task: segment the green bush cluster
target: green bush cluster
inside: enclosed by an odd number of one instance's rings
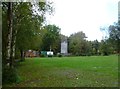
[[[46,57],[46,55],[42,54],[41,53],[40,57]]]
[[[58,53],[57,56],[58,57],[62,57],[62,54]]]
[[[48,57],[52,57],[52,55],[48,55]]]
[[[2,79],[2,83],[5,84],[9,83],[18,82],[19,79],[18,76],[17,72],[15,68],[10,68],[6,66],[7,67],[3,67]]]

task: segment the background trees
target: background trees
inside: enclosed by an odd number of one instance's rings
[[[99,40],[90,41],[88,41],[84,38],[86,38],[85,33],[81,32],[73,33],[75,34],[70,35],[70,37],[68,37],[69,46],[68,49],[69,47],[69,52],[73,54],[74,55],[108,55],[112,54],[119,53],[120,47],[120,31],[119,24],[115,23],[113,24],[115,25],[111,25],[107,28],[106,26],[106,28],[102,28],[104,32],[105,30],[107,33],[106,35],[109,37],[106,37],[99,42],[97,41]]]
[[[102,30],[106,32],[107,33],[106,36],[108,37],[105,37],[102,41],[101,39],[100,46],[100,50],[103,55],[106,55],[119,53],[120,47],[120,30],[119,21],[118,23],[114,22],[113,25],[111,25],[107,27],[102,28]]]
[[[107,32],[108,37],[107,38],[102,40],[101,42],[102,46],[101,49],[106,51],[103,52],[107,51],[107,54],[119,53],[120,51],[120,26],[118,21],[118,23],[114,22],[112,26],[111,24],[108,28],[107,26],[107,29],[103,28],[102,27],[103,31],[107,31],[108,33]],[[104,41],[103,42],[103,40],[104,40]]]

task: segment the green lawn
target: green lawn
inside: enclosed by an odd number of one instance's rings
[[[25,62],[21,62],[19,68],[18,66],[18,71],[20,78],[20,82],[17,84],[13,84],[9,86],[22,87],[103,87],[117,87],[118,85],[118,60],[117,56],[113,56],[113,55],[111,56],[98,56],[80,57],[60,57],[62,58],[57,57],[49,58],[27,58]]]

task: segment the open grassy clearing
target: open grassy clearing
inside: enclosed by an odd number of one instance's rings
[[[47,58],[27,58],[25,62],[22,62],[19,64],[18,71],[20,78],[20,82],[17,84],[8,85],[6,86],[25,87],[103,87],[117,87],[118,85],[118,60],[117,56],[91,56],[89,57],[65,57],[57,58],[59,57]]]

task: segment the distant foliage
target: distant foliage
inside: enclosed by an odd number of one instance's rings
[[[60,53],[57,54],[58,57],[62,57],[62,54]]]

